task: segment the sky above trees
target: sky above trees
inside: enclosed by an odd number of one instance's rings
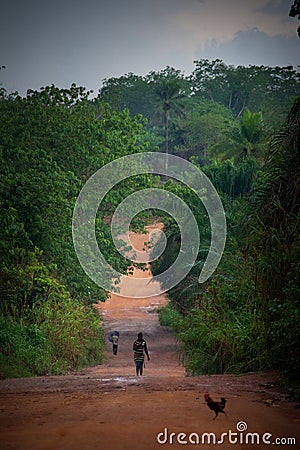
[[[111,0],[54,0],[50,2],[33,0],[24,1],[17,0],[5,3],[1,8],[0,47],[0,66],[5,65],[6,69],[0,71],[0,82],[9,92],[17,89],[23,96],[27,89],[36,89],[53,83],[60,87],[68,87],[74,82],[97,92],[104,78],[117,77],[130,72],[143,76],[152,70],[160,70],[169,65],[181,70],[188,75],[194,68],[193,61],[203,58],[213,59],[222,58],[226,64],[241,65],[253,64],[273,66],[298,65],[300,61],[300,41],[296,32],[298,21],[288,16],[293,0]]]

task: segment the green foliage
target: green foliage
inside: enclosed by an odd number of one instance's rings
[[[44,257],[50,264],[54,262],[57,266],[58,278],[62,279],[75,296],[80,292],[83,297],[92,301],[97,297],[104,300],[105,294],[88,279],[79,266],[73,247],[71,229],[73,209],[77,195],[87,178],[104,165],[117,157],[141,151],[147,146],[142,129],[142,120],[136,117],[131,118],[127,110],[118,114],[110,111],[108,107],[100,104],[92,105],[87,102],[87,94],[84,89],[72,86],[70,90],[60,90],[52,85],[39,92],[29,91],[27,98],[9,97],[0,102],[0,125],[1,143],[0,147],[1,175],[0,191],[1,195],[1,220],[2,224],[0,249],[5,278],[8,276],[9,267],[26,263],[26,253],[37,247],[43,252]],[[102,218],[112,213],[117,198],[126,197],[126,188],[122,188],[115,196],[111,195],[102,206],[101,216],[97,221],[97,236],[106,236],[109,232]],[[127,265],[120,258],[112,243],[106,239],[108,259],[119,271],[126,271]],[[132,189],[138,187],[138,180],[132,183]]]
[[[51,348],[50,343],[40,329],[34,324],[24,324],[16,321],[11,317],[0,316],[0,378],[38,375],[42,375],[48,373],[51,367]]]
[[[260,110],[260,105],[264,104],[270,112],[279,97],[283,104],[288,105],[288,99],[299,95],[299,73],[292,66],[282,67],[269,67],[252,65],[248,67],[227,65],[220,59],[210,61],[206,59],[195,61],[195,69],[191,76],[192,91],[195,95],[199,95],[222,104],[232,110],[234,116],[238,118],[242,114],[245,107],[255,111]]]
[[[89,101],[89,92],[75,85],[65,90],[48,85],[39,92],[29,91],[25,98],[8,94],[0,88],[0,258],[0,310],[0,376],[17,376],[61,372],[100,361],[103,349],[103,334],[98,317],[89,305],[106,297],[106,293],[91,282],[79,266],[73,247],[71,232],[72,214],[76,198],[86,180],[99,168],[118,157],[165,146],[165,150],[191,160],[200,165],[219,191],[225,206],[228,229],[226,249],[217,271],[206,285],[198,285],[198,275],[207,254],[210,242],[210,226],[204,207],[187,187],[170,180],[159,180],[160,187],[179,195],[192,209],[200,230],[201,247],[195,264],[186,278],[169,292],[171,303],[160,311],[161,323],[172,326],[181,344],[188,373],[218,373],[279,368],[291,381],[299,372],[299,335],[294,325],[299,319],[299,128],[299,99],[294,103],[287,120],[283,120],[299,91],[299,73],[292,67],[227,66],[223,61],[195,61],[195,69],[190,78],[170,67],[143,77],[132,74],[106,80],[96,100]],[[107,194],[99,209],[96,221],[96,238],[104,248],[105,258],[120,272],[126,273],[130,263],[119,256],[110,237],[109,223],[116,206],[130,194],[141,188],[153,185],[158,181],[146,174],[119,184]],[[180,229],[169,215],[162,214],[168,241],[167,247],[161,258],[152,265],[154,274],[164,271],[176,258],[180,245]],[[136,217],[133,226],[140,230],[142,217]]]
[[[58,360],[64,361],[67,369],[80,368],[85,365],[99,363],[102,357],[104,343],[103,334],[100,317],[96,311],[89,306],[83,304],[78,300],[68,297],[63,300],[55,298],[36,307],[32,311],[34,323],[37,324],[50,342],[52,351]]]
[[[226,247],[220,264],[211,279],[203,285],[198,285],[198,276],[201,265],[200,252],[196,264],[186,278],[169,292],[170,304],[161,312],[162,322],[172,327],[181,345],[185,367],[189,374],[234,372],[238,373],[256,370],[279,369],[283,377],[296,395],[299,390],[300,351],[299,320],[299,300],[300,296],[299,279],[300,224],[299,217],[299,129],[299,99],[296,99],[285,124],[272,138],[266,162],[262,167],[256,159],[247,156],[237,161],[216,161],[204,168],[205,173],[209,176],[221,194],[226,214],[228,230]],[[259,118],[246,110],[244,122],[259,128]],[[178,243],[172,245],[172,238],[177,237],[174,229],[168,237],[172,247],[167,254],[178,251]],[[200,235],[208,236],[206,227],[198,220]],[[163,259],[153,265],[156,272],[165,265]],[[254,133],[246,138],[254,143],[260,137]],[[188,193],[182,191],[185,201],[189,201]]]
[[[217,190],[224,193],[233,198],[250,193],[254,181],[256,177],[259,165],[254,158],[244,158],[239,161],[241,162],[235,163],[231,158],[223,161],[213,161],[210,165],[203,168],[203,170],[210,179]]]
[[[229,224],[229,234],[227,246],[221,264],[209,282],[204,286],[199,286],[197,276],[191,274],[175,288],[169,292],[170,302],[161,313],[162,321],[173,329],[180,344],[184,363],[188,374],[223,373],[241,373],[256,370],[263,370],[273,367],[267,344],[266,326],[263,313],[260,308],[260,302],[255,289],[255,284],[252,276],[253,260],[246,261],[233,237],[232,224]]]
[[[104,100],[110,104],[114,110],[119,112],[127,108],[131,115],[141,114],[148,119],[147,128],[151,133],[151,142],[165,150],[167,145],[167,153],[173,153],[188,159],[192,156],[202,165],[209,163],[212,158],[227,157],[238,158],[246,153],[262,159],[264,155],[265,142],[283,121],[294,99],[300,93],[299,72],[291,66],[281,67],[252,66],[248,67],[227,65],[221,60],[210,61],[203,59],[195,62],[195,68],[191,76],[184,76],[180,71],[168,66],[159,72],[151,72],[142,78],[131,73],[121,77],[105,80],[95,104],[100,100]]]
[[[0,104],[0,199],[0,280],[0,312],[7,320],[8,325],[3,332],[4,347],[9,342],[15,343],[11,354],[1,354],[2,376],[11,376],[61,372],[101,360],[103,345],[99,319],[91,310],[90,303],[106,299],[106,293],[91,281],[81,269],[74,250],[71,231],[73,210],[77,196],[86,180],[97,170],[117,157],[143,151],[148,145],[143,128],[144,122],[141,117],[131,117],[128,111],[114,112],[105,104],[89,102],[85,88],[72,85],[70,89],[60,89],[54,86],[48,86],[39,91],[28,91],[26,98],[15,95],[2,94]],[[129,262],[120,258],[109,236],[108,219],[117,204],[131,192],[144,185],[146,176],[131,180],[127,186],[121,184],[118,190],[110,193],[102,204],[96,222],[96,235],[105,245],[107,259],[119,272],[126,272]],[[35,345],[31,338],[36,331]]]
[[[159,316],[159,321],[162,326],[171,327],[174,331],[176,330],[180,330],[183,321],[181,316],[173,307],[172,309],[172,305],[170,302],[165,306],[160,308],[158,312]]]
[[[79,369],[85,365],[99,363],[102,359],[104,339],[100,316],[90,307],[83,305],[79,300],[75,300],[68,297],[62,298],[53,296],[44,302],[35,303],[34,307],[23,312],[22,317],[0,316],[0,378],[64,373],[66,370]]]
[[[184,363],[188,374],[237,373],[259,370],[264,370],[272,367],[272,359],[268,352],[266,333],[266,327],[258,304],[254,307],[255,289],[251,275],[251,266],[245,266],[242,271],[242,255],[237,259],[236,255],[228,253],[224,259],[223,263],[207,286],[203,288],[196,286],[197,280],[189,276],[190,289],[183,288],[180,293],[178,288],[170,292],[171,302],[160,313],[162,323],[172,327],[180,344]]]
[[[103,85],[100,91],[97,99],[94,103],[102,102],[109,103],[114,111],[120,112],[125,109],[129,110],[131,115],[134,116],[140,114],[149,119],[152,117],[153,111],[153,105],[155,100],[155,96],[149,79],[129,73],[118,78],[113,77],[113,78],[103,80]]]
[[[253,250],[257,256],[258,266],[258,283],[266,301],[270,298],[283,298],[287,275],[297,267],[297,251],[299,247],[299,195],[300,173],[299,141],[300,119],[300,98],[295,103],[288,117],[286,124],[274,137],[271,142],[267,163],[260,175],[255,186],[255,192],[252,209],[257,211],[256,218],[253,222],[251,237]]]
[[[180,122],[181,131],[180,140],[175,148],[176,154],[187,159],[192,157],[196,162],[202,166],[209,163],[213,155],[214,149],[217,144],[224,149],[224,142],[228,142],[234,133],[237,126],[230,110],[218,103],[205,99],[197,97],[191,97],[187,105],[187,112],[184,118]]]
[[[256,282],[257,288],[261,293],[262,303],[266,317],[268,317],[268,341],[274,360],[290,380],[297,380],[300,368],[299,327],[295,326],[299,320],[299,273],[300,227],[299,204],[300,168],[299,147],[300,113],[300,100],[296,99],[288,117],[285,125],[274,137],[271,142],[267,163],[256,182],[252,209],[257,211],[250,230],[250,243],[253,254],[257,262]]]
[[[24,253],[23,257],[19,264],[12,266],[4,266],[1,273],[2,279],[2,288],[0,292],[1,304],[1,312],[6,315],[12,315],[21,318],[28,308],[31,308],[36,302],[48,300],[49,296],[54,294],[64,298],[66,289],[58,281],[55,277],[54,273],[57,268],[55,264],[47,266],[43,263],[42,257],[42,253],[37,247],[33,251]]]
[[[252,113],[248,108],[244,108],[243,117],[241,123],[241,131],[244,138],[251,144],[256,144],[259,142],[262,131],[262,121],[261,114],[257,113]]]
[[[269,369],[268,360],[265,348],[265,344],[262,339],[264,331],[263,322],[252,312],[240,314],[232,312],[225,314],[223,310],[204,310],[198,309],[194,311],[192,310],[185,320],[184,325],[178,334],[178,338],[182,343],[182,347],[184,354],[184,362],[187,372],[191,374],[238,373]]]

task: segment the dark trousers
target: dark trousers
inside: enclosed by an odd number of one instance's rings
[[[136,369],[136,374],[139,375],[139,374],[142,375],[143,373],[143,371],[144,361],[135,361]]]

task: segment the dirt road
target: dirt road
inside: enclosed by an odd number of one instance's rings
[[[231,449],[263,448],[276,441],[280,448],[300,448],[299,405],[289,401],[288,396],[278,389],[278,379],[275,373],[260,374],[187,377],[179,361],[176,343],[168,330],[159,325],[156,310],[158,306],[166,302],[165,296],[136,299],[130,298],[130,286],[122,285],[128,297],[113,297],[105,303],[97,306],[103,315],[106,338],[113,329],[120,330],[120,342],[117,356],[113,356],[111,346],[107,338],[104,365],[87,368],[81,372],[66,375],[20,379],[0,380],[0,443],[2,449],[31,450],[87,450],[91,449],[112,450],[146,450],[163,448],[176,449],[187,447]],[[143,332],[148,344],[151,360],[147,363],[143,377],[136,377],[132,354],[132,343],[139,331]],[[207,391],[214,397],[226,396],[228,402],[226,408],[227,416],[223,415],[213,421],[214,413],[204,404],[203,395]],[[146,237],[135,236],[136,245],[142,247]],[[142,276],[148,275],[143,272],[135,275]]]

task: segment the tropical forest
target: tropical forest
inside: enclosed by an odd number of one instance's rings
[[[109,294],[88,277],[80,265],[75,252],[72,237],[72,219],[75,202],[84,184],[98,169],[123,156],[148,152],[159,152],[175,156],[190,162],[207,176],[217,191],[224,208],[227,226],[226,244],[218,267],[205,283],[199,283],[198,278],[209,250],[211,232],[206,210],[190,188],[171,177],[149,174],[138,175],[119,184],[107,194],[97,213],[95,234],[108,262],[122,274],[131,270],[130,262],[119,255],[110,234],[111,218],[118,204],[131,193],[150,187],[157,187],[180,196],[193,212],[201,237],[201,244],[196,261],[186,277],[167,292],[168,304],[159,309],[159,322],[171,330],[180,348],[181,361],[188,375],[213,374],[239,374],[277,370],[282,381],[299,400],[300,343],[300,219],[299,214],[300,174],[300,73],[296,67],[230,66],[219,60],[194,60],[194,70],[188,75],[172,67],[150,72],[144,76],[128,73],[120,77],[102,80],[96,93],[74,84],[67,89],[49,85],[37,91],[29,90],[25,96],[7,92],[4,85],[0,85],[0,156],[1,160],[0,233],[0,378],[10,378],[61,374],[102,363],[105,341],[101,315],[93,308],[96,302],[105,302]],[[150,264],[154,275],[164,272],[179,254],[181,238],[178,224],[170,215],[156,208],[139,213],[132,222],[132,230],[141,231],[145,223],[163,222],[167,245],[163,254]]]

